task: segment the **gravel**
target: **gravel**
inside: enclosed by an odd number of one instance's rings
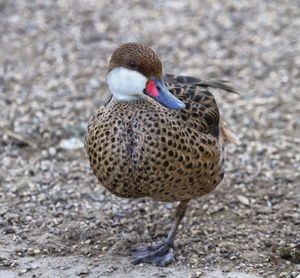
[[[300,93],[300,6],[298,1],[208,1],[117,1],[50,1],[2,0],[0,4],[0,191],[0,277],[140,277],[196,277],[200,275],[229,275],[223,277],[235,277],[231,271],[253,274],[259,277],[275,278],[280,277],[295,278],[300,275],[300,244],[299,240],[300,216]],[[145,43],[157,51],[163,61],[165,72],[191,75],[202,78],[228,79],[240,92],[240,97],[220,92],[219,102],[224,119],[240,139],[241,145],[228,145],[227,175],[222,185],[210,195],[192,201],[180,228],[175,248],[177,261],[164,270],[147,265],[131,266],[126,249],[140,244],[162,241],[168,232],[175,204],[155,202],[148,199],[134,200],[121,199],[112,195],[100,186],[91,172],[82,142],[86,124],[91,113],[109,97],[105,81],[106,64],[114,47],[125,41],[137,41]]]

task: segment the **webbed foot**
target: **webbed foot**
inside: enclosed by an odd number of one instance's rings
[[[143,246],[133,249],[132,263],[134,264],[145,263],[151,263],[163,267],[169,264],[174,261],[174,254],[172,246],[168,243],[164,243],[157,246]]]
[[[185,213],[188,201],[190,200],[182,200],[179,204],[176,210],[175,217],[172,228],[166,240],[162,244],[155,246],[144,246],[133,249],[132,262],[133,264],[146,263],[151,263],[163,267],[169,264],[174,261],[174,256],[173,245],[178,226]]]

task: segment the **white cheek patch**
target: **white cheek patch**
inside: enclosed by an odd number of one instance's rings
[[[110,90],[115,98],[119,100],[132,100],[145,97],[143,91],[146,86],[147,78],[143,75],[136,71],[121,67],[113,69],[108,75],[107,82]]]

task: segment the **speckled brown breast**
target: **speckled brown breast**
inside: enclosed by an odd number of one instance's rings
[[[210,92],[200,86],[175,85],[169,85],[169,90],[187,105],[185,110],[171,110],[166,108],[149,98],[131,102],[120,102],[113,100],[106,106],[100,108],[89,121],[87,134],[85,140],[87,150],[93,172],[104,186],[114,194],[123,197],[137,198],[147,196],[157,200],[166,201],[176,201],[194,198],[212,191],[221,181],[224,175],[224,154],[219,122],[219,112],[213,96]]]

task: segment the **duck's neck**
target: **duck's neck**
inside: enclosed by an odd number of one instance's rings
[[[107,79],[108,86],[113,95],[114,99],[121,101],[131,101],[141,99],[145,97],[143,91],[146,86],[147,78],[139,72],[122,67],[118,67],[109,72]]]

